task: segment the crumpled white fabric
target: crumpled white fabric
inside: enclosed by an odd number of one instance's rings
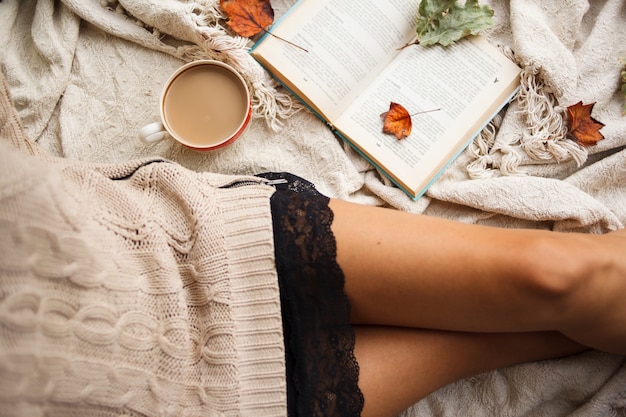
[[[113,162],[148,156],[166,157],[194,170],[246,174],[268,171],[289,171],[313,181],[325,194],[371,205],[387,205],[406,211],[501,227],[525,227],[600,233],[626,225],[626,118],[622,115],[623,97],[618,94],[620,59],[626,57],[626,3],[622,0],[484,0],[495,9],[495,26],[483,35],[516,60],[528,76],[526,101],[515,100],[475,142],[460,156],[421,199],[413,202],[349,147],[333,136],[325,124],[298,105],[247,54],[248,41],[231,37],[217,20],[217,0],[3,0],[0,4],[0,63],[28,136],[51,153],[79,160]],[[568,359],[517,366],[457,382],[434,393],[402,414],[406,417],[447,416],[549,416],[602,417],[626,412],[624,357],[592,352]],[[136,138],[139,128],[159,118],[157,101],[164,81],[185,61],[209,57],[235,65],[258,93],[255,118],[239,140],[224,150],[201,154],[168,141],[145,146]],[[607,125],[601,130],[606,138],[593,147],[584,148],[561,136],[564,108],[579,101],[595,103],[593,116]],[[277,17],[284,13],[295,0],[273,0]]]

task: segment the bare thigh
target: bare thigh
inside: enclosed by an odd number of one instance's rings
[[[622,301],[626,290],[626,229],[602,235],[551,232],[543,230],[506,229],[465,224],[449,220],[332,200],[329,205],[335,214],[332,228],[337,244],[337,260],[345,275],[345,291],[351,305],[352,324],[397,326],[471,332],[512,332],[557,331],[581,343],[599,350],[622,354],[626,353],[626,340],[623,329],[626,324],[626,304]]]
[[[352,320],[354,324],[371,324],[464,331],[498,332],[555,330],[553,321],[557,315],[558,303],[534,288],[528,277],[535,265],[522,256],[524,246],[529,246],[524,231],[511,232],[499,229],[468,225],[448,220],[411,214],[395,210],[363,206],[332,200],[331,207],[335,215],[332,226],[337,243],[337,260],[345,275],[345,290],[352,307]]]
[[[359,386],[365,399],[362,417],[375,417],[394,416],[442,386],[465,377],[523,362],[559,357],[583,351],[584,347],[555,332],[523,333],[469,333],[376,326],[355,326],[356,340],[355,355],[360,367]]]
[[[524,256],[519,256],[530,235],[523,231],[509,232],[493,228],[474,227],[456,222],[388,210],[359,206],[337,201],[330,201],[335,217],[332,227],[337,241],[337,260],[345,275],[345,290],[352,308],[351,318],[356,334],[355,356],[359,364],[359,386],[365,397],[363,416],[394,416],[430,393],[447,384],[468,376],[519,363],[559,357],[588,349],[553,330],[551,317],[555,315],[552,300],[532,286],[533,265],[526,263]]]

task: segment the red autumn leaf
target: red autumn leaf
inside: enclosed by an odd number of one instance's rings
[[[584,106],[581,101],[567,108],[568,116],[568,133],[580,144],[584,146],[590,146],[594,145],[600,140],[605,138],[599,130],[606,125],[591,117],[591,113],[595,102]]]
[[[401,105],[397,103],[391,102],[389,110],[380,116],[384,119],[383,132],[387,134],[394,134],[398,140],[400,140],[410,135],[412,128],[412,123],[411,116],[407,110]]]
[[[229,19],[227,23],[234,32],[243,37],[251,37],[265,30],[268,26],[272,24],[274,19],[274,11],[269,0],[220,0],[220,4]]]

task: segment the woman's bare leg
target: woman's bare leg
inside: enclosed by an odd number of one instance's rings
[[[579,352],[586,349],[556,332],[534,333],[515,333],[511,334],[497,333],[484,334],[387,327],[355,326],[356,338],[355,355],[359,364],[359,385],[365,400],[362,416],[389,417],[394,416],[432,392],[447,384],[468,376],[519,363],[564,356]]]
[[[453,221],[331,200],[330,206],[335,214],[332,229],[337,241],[337,257],[346,278],[345,289],[352,306],[352,322],[358,324],[400,326],[455,331],[498,332],[558,331],[583,344],[611,352],[626,353],[626,302],[626,232],[602,235],[569,234],[535,230],[515,230],[469,225]]]

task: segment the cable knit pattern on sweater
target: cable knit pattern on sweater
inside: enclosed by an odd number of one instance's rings
[[[269,197],[274,190],[257,179],[194,173],[164,160],[144,160],[115,165],[94,165],[40,156],[28,156],[6,143],[20,144],[25,140],[4,87],[0,99],[0,322],[0,414],[4,416],[77,415],[86,416],[284,416],[286,411],[284,353],[278,286],[274,258]]]

